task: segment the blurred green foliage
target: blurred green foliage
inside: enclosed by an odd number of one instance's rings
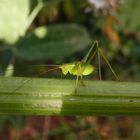
[[[124,3],[123,7],[122,7],[120,12],[121,12],[120,16],[121,26],[120,26],[123,31],[128,32],[135,32],[139,33],[138,30],[140,27],[140,23],[139,14],[140,2],[138,1],[128,0]]]
[[[56,62],[60,60],[60,61],[64,58],[71,55],[77,51],[82,49],[89,45],[91,40],[87,31],[82,27],[77,25],[71,24],[62,24],[58,25],[59,24],[56,25],[44,27],[46,26],[44,26],[37,28],[29,35],[20,41],[18,45],[19,46],[18,50],[19,56],[27,60],[46,60],[50,59]]]
[[[99,40],[99,44],[104,47],[103,48],[106,54],[113,66],[120,76],[121,79],[124,80],[129,79],[138,80],[140,76],[139,63],[140,57],[140,52],[139,41],[140,43],[139,31],[140,21],[138,17],[139,13],[140,2],[131,0],[124,1],[120,0],[119,1],[111,0],[107,3],[103,0],[104,1],[88,0],[51,0],[23,0],[19,1],[15,0],[11,2],[7,0],[1,2],[0,7],[0,13],[1,17],[0,24],[0,41],[0,61],[1,73],[4,73],[4,69],[9,63],[15,65],[15,69],[18,67],[25,67],[23,65],[48,63],[59,64],[76,59],[79,59],[84,56],[86,49],[95,39]],[[102,72],[106,80],[110,75],[103,62],[102,63]],[[20,62],[20,65],[16,65],[16,64]]]

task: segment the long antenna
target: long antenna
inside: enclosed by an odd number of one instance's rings
[[[46,66],[51,67],[57,67],[61,65],[53,64],[37,64],[35,65],[31,65],[34,66],[45,66],[48,67]]]
[[[22,84],[16,87],[11,93],[16,91],[24,85],[32,80],[32,78],[25,80]],[[45,71],[41,73],[36,75],[36,77],[41,76],[41,75],[53,70],[58,69],[60,68],[58,67],[56,67]],[[10,96],[8,95],[4,98],[2,99],[6,99],[6,97]]]

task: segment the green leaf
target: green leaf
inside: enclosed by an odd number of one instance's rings
[[[19,47],[18,49],[20,57],[27,60],[45,60],[49,59],[56,60],[60,60],[67,56],[71,55],[77,51],[81,50],[88,46],[91,42],[91,40],[88,33],[85,28],[77,25],[71,24],[63,24],[61,25],[54,25],[46,27],[45,26],[35,29],[34,32],[33,32],[21,41],[20,41],[18,45]]]
[[[15,43],[19,38],[19,37],[24,35],[26,30],[27,18],[28,18],[29,10],[30,10],[29,7],[30,6],[29,3],[31,1],[27,0],[1,0],[0,5],[0,39],[3,40],[8,43],[11,44]]]

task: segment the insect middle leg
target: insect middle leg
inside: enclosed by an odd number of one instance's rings
[[[83,76],[81,74],[80,77],[80,81],[83,87],[84,85],[85,87],[85,84],[83,80]]]
[[[78,74],[76,78],[75,89],[75,94],[77,91],[78,84],[79,76]]]

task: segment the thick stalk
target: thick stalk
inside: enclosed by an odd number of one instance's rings
[[[30,78],[14,77],[0,77],[0,114],[16,114],[16,115],[20,114],[25,115],[140,115],[140,82],[124,82],[102,81],[84,81],[85,85],[86,86],[82,86],[79,81],[77,91],[75,94],[75,80],[50,79],[33,78],[30,81]]]

